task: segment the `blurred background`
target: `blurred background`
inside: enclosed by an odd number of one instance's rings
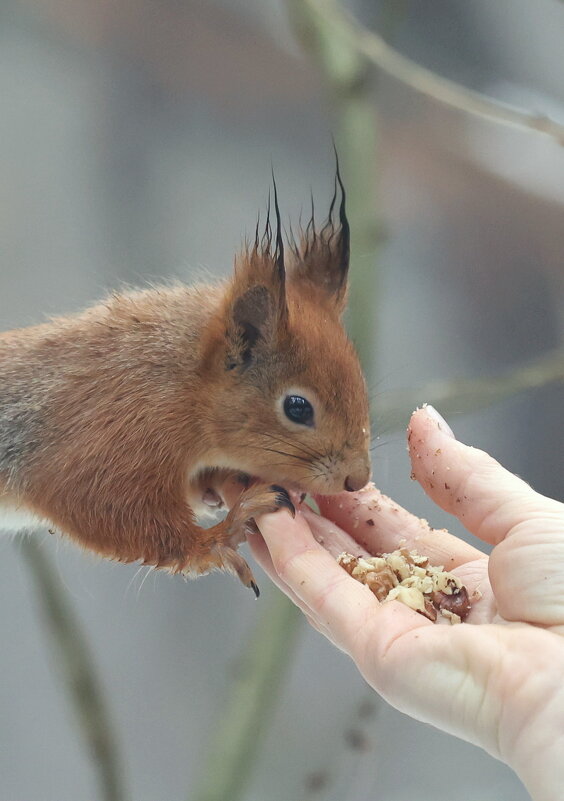
[[[70,312],[125,284],[229,274],[235,253],[266,201],[273,163],[285,220],[308,212],[310,187],[320,210],[328,207],[334,171],[331,135],[339,147],[355,225],[353,272],[373,315],[353,331],[374,385],[375,481],[384,491],[433,524],[464,532],[428,503],[421,489],[410,480],[403,432],[409,407],[434,400],[460,439],[484,448],[547,495],[564,498],[563,387],[542,359],[564,345],[564,149],[556,137],[455,110],[407,87],[331,36],[299,0],[121,0],[3,0],[0,12],[0,328],[37,323],[50,314]],[[57,583],[89,644],[114,734],[124,801],[194,801],[205,778],[215,730],[221,725],[257,622],[277,597],[258,568],[261,602],[228,577],[212,576],[193,582],[101,561],[42,531],[40,551],[55,567]],[[529,797],[509,770],[479,750],[397,714],[366,687],[349,660],[299,622],[286,643],[290,662],[272,689],[272,715],[264,727],[241,798],[245,801],[366,801],[374,799],[524,801]],[[416,63],[471,89],[564,125],[564,4],[558,0],[361,0],[341,5]],[[0,542],[0,801],[92,801],[105,797],[70,694],[66,693],[52,632],[18,537]],[[508,392],[512,371],[541,360],[530,390]]]

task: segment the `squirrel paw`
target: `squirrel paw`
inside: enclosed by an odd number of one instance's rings
[[[254,518],[285,507],[295,517],[295,508],[287,491],[283,487],[276,485],[256,484],[243,491],[223,522],[211,528],[201,531],[205,533],[200,545],[199,553],[181,563],[176,563],[172,572],[185,572],[190,575],[200,575],[216,570],[221,570],[238,577],[243,584],[252,590],[258,599],[259,590],[250,567],[246,561],[236,550],[238,545],[245,540],[247,533],[257,533],[258,529]],[[161,561],[160,566],[165,566]]]
[[[252,573],[251,569],[245,559],[233,548],[226,546],[218,546],[216,552],[220,566],[224,570],[238,577],[243,585],[253,590],[256,598],[260,596],[260,591]]]
[[[294,518],[295,516],[295,508],[287,490],[278,485],[271,485],[257,484],[243,492],[237,504],[233,507],[226,520],[234,536],[233,541],[238,543],[243,540],[246,533],[256,533],[258,530],[255,519],[263,514],[273,513],[281,509],[287,509]]]
[[[254,518],[263,514],[272,513],[284,507],[295,517],[295,508],[288,493],[283,487],[276,485],[255,484],[243,492],[238,501],[232,508],[223,524],[220,524],[227,535],[224,540],[224,544],[215,545],[214,551],[219,563],[217,566],[239,577],[242,583],[253,590],[257,599],[259,595],[259,590],[249,566],[245,560],[236,550],[237,545],[244,540],[247,533],[258,533],[258,528]]]

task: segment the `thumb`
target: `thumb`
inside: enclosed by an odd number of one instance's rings
[[[488,543],[495,545],[489,560],[489,576],[499,612],[506,620],[523,621],[544,625],[564,625],[564,504],[537,493],[526,483],[508,471],[486,453],[456,441],[447,425],[433,408],[428,406],[413,413],[408,430],[408,440],[413,473],[430,497],[445,510],[455,515],[469,531]]]
[[[525,482],[504,468],[492,457],[483,451],[466,445],[457,441],[448,425],[432,406],[425,406],[412,414],[408,429],[408,445],[413,474],[433,501],[446,511],[456,516],[470,532],[484,541],[494,545],[502,540],[524,521],[551,513],[564,513],[563,505],[536,492]]]

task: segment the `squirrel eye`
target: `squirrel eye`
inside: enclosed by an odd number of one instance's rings
[[[284,400],[283,407],[285,415],[292,421],[296,423],[308,426],[313,426],[314,411],[312,406],[306,398],[295,395],[288,395]]]

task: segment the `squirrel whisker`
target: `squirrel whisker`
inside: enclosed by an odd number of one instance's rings
[[[275,436],[262,432],[262,436],[268,437],[273,440],[289,446],[294,447],[301,450],[304,454],[308,454],[313,458],[321,458],[325,455],[322,452],[315,449],[310,446],[306,446],[302,443],[298,443],[287,440],[279,436]]]

